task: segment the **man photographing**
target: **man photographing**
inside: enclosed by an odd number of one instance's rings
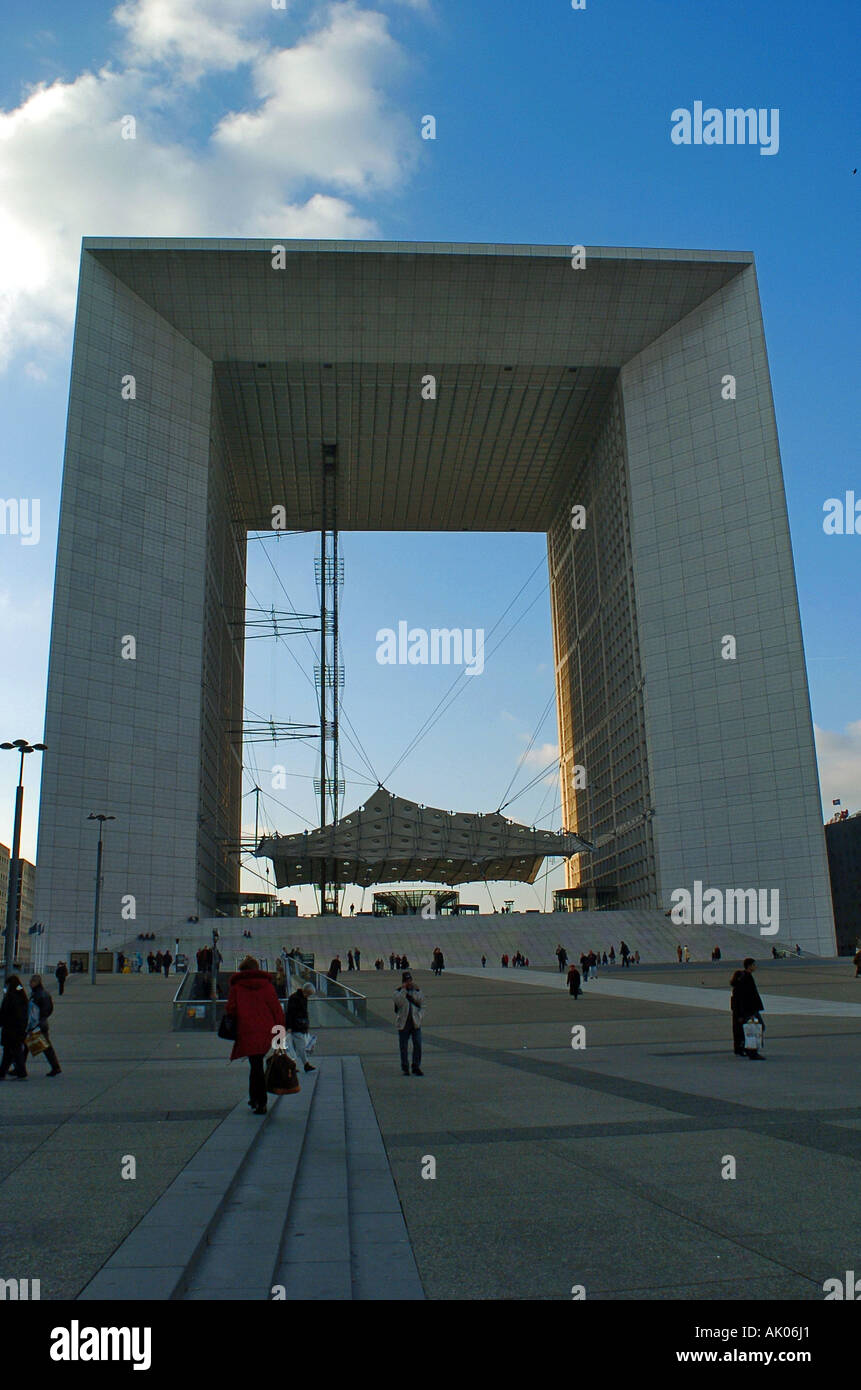
[[[402,1071],[404,1075],[410,1076],[410,1067],[408,1053],[409,1038],[412,1038],[412,1075],[423,1076],[420,1064],[422,1052],[421,1035],[421,1027],[423,1012],[423,993],[414,983],[410,971],[404,971],[402,975],[402,984],[394,993],[394,1006],[398,1030]]]

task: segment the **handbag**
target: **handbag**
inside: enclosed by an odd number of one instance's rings
[[[217,1036],[225,1040],[232,1041],[236,1041],[237,1037],[237,1020],[236,1015],[225,1013],[222,1018],[217,1031]]]
[[[265,1081],[267,1093],[281,1095],[297,1093],[301,1089],[298,1078],[298,1071],[295,1061],[282,1051],[276,1051],[268,1061],[265,1071]]]
[[[49,1044],[41,1030],[37,1028],[27,1032],[25,1039],[25,1045],[30,1055],[36,1056],[48,1050]]]
[[[761,1024],[755,1020],[752,1019],[745,1022],[743,1026],[745,1045],[746,1050],[758,1051],[762,1049],[763,1035],[763,1029]]]

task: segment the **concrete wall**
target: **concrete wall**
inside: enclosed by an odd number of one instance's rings
[[[115,815],[106,829],[101,938],[106,946],[125,940],[133,924],[121,919],[123,895],[134,895],[140,922],[182,920],[197,911],[201,678],[205,635],[212,368],[207,358],[85,252],[75,336],[56,575],[41,798],[36,915],[49,926],[49,958],[88,944],[91,927],[98,831],[89,811]],[[136,660],[122,659],[122,640],[130,634],[137,642]],[[136,400],[123,400],[122,377],[135,376]]]
[[[707,887],[777,889],[780,894],[781,934],[814,953],[835,954],[835,943],[811,717],[788,522],[755,273],[751,266],[622,369],[640,655],[645,679],[645,708],[660,902],[668,908],[672,891],[700,881]],[[720,643],[726,634],[737,638],[737,659],[722,660]],[[730,372],[737,380],[737,400],[722,400],[722,378]]]

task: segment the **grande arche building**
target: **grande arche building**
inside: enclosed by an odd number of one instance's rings
[[[174,937],[190,916],[207,917],[238,888],[240,819],[246,532],[272,527],[273,506],[285,506],[289,530],[320,529],[322,445],[337,443],[337,512],[341,530],[522,531],[547,533],[564,824],[596,847],[568,864],[568,883],[613,890],[620,906],[667,910],[674,888],[779,889],[781,941],[833,955],[834,931],[804,656],[773,403],[753,256],[740,252],[586,248],[585,265],[575,269],[570,247],[306,241],[283,242],[282,269],[272,240],[86,239],[82,245],[52,627],[39,837],[37,918],[47,924],[50,957],[90,945],[95,849],[90,811],[111,812],[101,921],[114,940],[148,929]],[[136,922],[122,921],[127,894],[135,896]],[[723,659],[728,634],[736,640],[736,659]],[[122,656],[127,636],[135,637],[135,660]]]

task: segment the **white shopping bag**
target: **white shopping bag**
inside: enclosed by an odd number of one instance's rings
[[[745,1049],[758,1051],[762,1049],[763,1038],[763,1029],[761,1024],[753,1020],[744,1023],[743,1027],[745,1044]]]

